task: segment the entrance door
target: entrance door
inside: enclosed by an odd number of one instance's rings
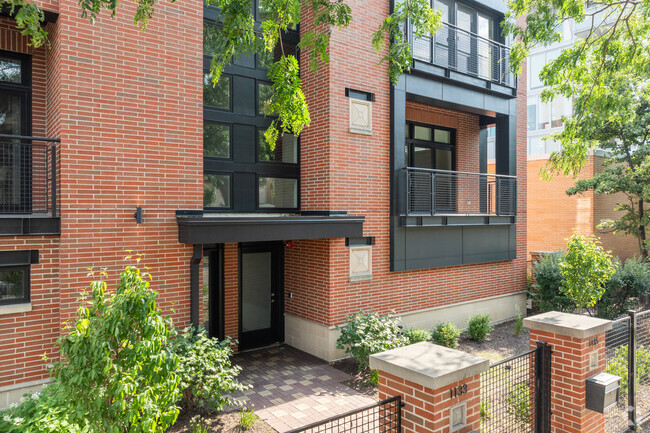
[[[283,243],[266,243],[264,244],[246,244],[241,246],[240,265],[240,345],[243,350],[268,345],[283,340],[282,301]]]

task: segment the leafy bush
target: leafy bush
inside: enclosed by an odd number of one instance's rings
[[[609,319],[614,319],[624,314],[631,309],[638,309],[640,306],[639,298],[649,293],[650,285],[650,265],[640,259],[628,259],[622,265],[618,259],[614,260],[615,273],[605,285],[605,293],[596,306],[598,317]]]
[[[376,353],[407,345],[408,341],[406,337],[402,335],[398,322],[389,315],[382,316],[373,312],[368,313],[360,312],[356,314],[349,316],[341,327],[337,327],[341,334],[337,340],[337,348],[344,349],[346,354],[350,354],[358,363],[360,371],[368,366],[370,355]]]
[[[377,370],[372,370],[369,377],[368,382],[372,385],[377,386],[379,382],[379,371]]]
[[[595,306],[596,315],[601,318],[614,319],[624,314],[628,309],[637,309],[641,306],[639,298],[650,292],[650,264],[638,259],[627,259],[623,265],[616,259],[613,264],[614,273],[604,286],[604,294]],[[569,312],[573,311],[575,306],[571,300],[559,291],[563,280],[560,270],[561,253],[546,254],[538,261],[534,263],[535,278],[537,282],[533,287],[531,295],[542,312],[555,310]]]
[[[421,329],[408,329],[403,332],[404,336],[408,339],[408,344],[413,344],[421,342],[429,341],[431,338],[431,332],[427,330]]]
[[[113,295],[107,294],[105,282],[98,281],[91,284],[91,300],[79,308],[76,320],[67,326],[67,333],[60,338],[58,343],[62,361],[55,362],[54,373],[57,383],[57,396],[63,401],[73,402],[74,408],[67,413],[72,423],[81,424],[86,421],[97,431],[104,433],[143,432],[161,433],[174,423],[179,412],[176,402],[180,399],[179,378],[177,374],[178,356],[169,351],[168,343],[174,329],[169,318],[163,317],[156,303],[157,294],[149,288],[149,283],[143,279],[139,269],[129,265],[120,276],[120,281]]]
[[[0,412],[0,431],[7,433],[29,432],[34,433],[86,433],[91,431],[85,422],[80,425],[70,420],[69,414],[72,407],[69,402],[59,396],[57,383],[56,382],[46,386],[40,393],[26,394],[21,400],[21,404]]]
[[[518,313],[516,318],[515,320],[513,334],[517,336],[520,335],[523,330],[524,327],[523,322],[523,315],[520,313]]]
[[[438,344],[450,348],[456,348],[458,345],[458,341],[462,331],[456,327],[453,323],[449,322],[444,322],[439,324],[438,324],[432,333],[432,339]]]
[[[506,398],[506,412],[510,415],[514,417],[517,422],[521,425],[522,431],[527,431],[531,420],[531,415],[530,408],[531,404],[530,397],[530,385],[526,382],[521,382],[513,387],[513,388],[508,394]]]
[[[207,420],[200,415],[196,415],[192,417],[189,423],[189,427],[190,433],[209,433],[210,426],[207,422]]]
[[[615,349],[614,356],[607,362],[605,372],[621,377],[620,396],[627,396],[629,387],[628,368],[628,345],[624,345]],[[639,383],[646,383],[650,382],[650,347],[638,346],[636,351],[637,361],[636,384],[638,389]]]
[[[569,312],[573,311],[575,307],[572,301],[560,292],[560,288],[563,282],[563,278],[559,266],[562,256],[561,252],[543,254],[540,259],[533,262],[533,273],[535,278],[535,282],[532,287],[530,294],[533,300],[542,312],[553,311]]]
[[[242,369],[237,366],[233,366],[230,361],[232,343],[229,338],[221,342],[206,336],[204,328],[196,332],[190,327],[180,334],[171,343],[172,352],[178,356],[179,360],[177,372],[180,378],[180,389],[182,394],[181,407],[188,410],[194,410],[206,406],[219,411],[225,404],[229,404],[230,400],[222,394],[249,388],[236,381],[236,377]]]
[[[256,424],[260,417],[255,413],[254,409],[250,409],[242,408],[240,412],[240,420],[239,427],[244,430],[248,430],[254,425]]]
[[[468,328],[467,333],[471,339],[478,342],[482,342],[486,339],[488,334],[495,329],[490,325],[490,316],[487,314],[477,314],[469,318],[468,323]]]
[[[574,234],[569,239],[566,252],[560,263],[560,270],[563,280],[559,291],[573,301],[578,310],[578,314],[582,314],[583,309],[595,306],[604,294],[605,284],[615,272],[609,253],[605,252],[596,238],[578,234]]]

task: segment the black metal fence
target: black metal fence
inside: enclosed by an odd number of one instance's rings
[[[402,405],[400,395],[386,400],[381,401],[373,405],[356,410],[296,429],[290,431],[289,433],[307,432],[312,433],[362,433],[366,432],[389,433],[401,433],[401,409]]]
[[[510,176],[415,168],[410,167],[406,169],[407,183],[407,215],[463,214],[471,215],[516,216],[516,177]]]
[[[0,215],[45,214],[57,216],[57,147],[58,139],[54,139],[0,134]]]
[[[614,321],[612,329],[606,332],[606,372],[622,377],[617,404],[607,410],[605,414],[606,421],[605,428],[605,433],[622,433],[634,431],[642,431],[639,426],[650,423],[650,310],[640,312],[630,312],[627,316]],[[650,429],[650,424],[645,427]]]
[[[481,401],[480,405],[481,433],[509,433],[546,432],[550,431],[550,347],[545,343],[539,342],[537,349],[512,357],[494,364],[485,372],[481,374]]]
[[[416,39],[411,36],[413,55],[414,59],[433,64],[468,75],[477,77],[509,87],[516,87],[516,81],[509,64],[510,48],[498,42],[478,35],[448,23],[442,23],[435,35]]]
[[[606,372],[620,376],[627,376],[630,321],[630,317],[624,317],[613,322],[612,329],[606,332],[605,342]],[[619,397],[616,405],[605,412],[605,431],[608,433],[619,433],[627,431],[628,427],[628,414],[627,410],[628,396],[628,388],[625,381],[620,390]]]

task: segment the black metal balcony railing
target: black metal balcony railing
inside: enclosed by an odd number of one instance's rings
[[[0,215],[14,215],[39,214],[57,217],[57,160],[56,143],[61,141],[57,139],[0,134]]]
[[[503,216],[516,216],[516,177],[512,176],[414,168],[408,167],[406,171],[407,179],[407,215],[412,216],[438,215],[445,214]]]
[[[510,48],[502,44],[457,27],[448,23],[442,23],[435,35],[423,38],[415,39],[411,36],[413,55],[414,59],[419,60],[468,75],[481,78],[505,86],[516,88],[516,81],[514,75],[510,70],[509,60]]]

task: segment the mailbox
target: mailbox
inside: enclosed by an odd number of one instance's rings
[[[590,377],[586,381],[586,408],[603,414],[605,410],[614,405],[618,399],[621,377],[603,372]]]

